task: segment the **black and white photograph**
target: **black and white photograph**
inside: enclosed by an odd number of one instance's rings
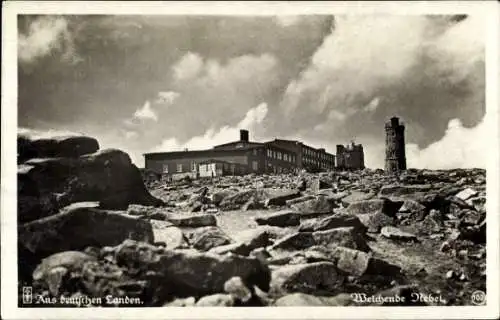
[[[388,317],[396,307],[408,307],[406,317],[440,306],[443,315],[452,315],[454,307],[469,307],[467,313],[454,312],[459,317],[498,316],[498,289],[487,283],[491,276],[498,281],[498,113],[497,86],[487,74],[498,76],[498,62],[490,64],[488,57],[498,58],[498,44],[487,41],[499,7],[486,1],[461,5],[437,1],[445,10],[388,10],[394,3],[322,3],[260,2],[216,2],[212,7],[198,3],[166,3],[109,3],[107,11],[90,2],[77,11],[76,3],[34,3],[12,13],[16,3],[3,3],[12,14],[1,46],[10,46],[11,60],[2,59],[2,95],[2,233],[2,261],[2,302],[8,294],[9,308],[36,317],[53,309],[50,318],[59,318],[59,309],[71,308],[64,317],[76,316],[81,309],[92,310],[91,317],[125,308],[147,313],[154,310],[164,317],[184,311],[186,317],[221,317],[225,310],[245,310],[239,317],[252,317],[253,310],[286,310],[279,307],[308,307],[302,316],[320,307],[331,307],[322,317],[336,317],[337,310],[351,310],[343,317],[370,316],[362,310],[389,310],[371,317]],[[225,307],[212,314],[197,307]]]

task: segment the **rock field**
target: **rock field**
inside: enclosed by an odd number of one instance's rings
[[[385,176],[382,170],[347,172],[302,173],[298,175],[251,175],[200,180],[186,180],[168,184],[157,181],[144,184],[139,170],[124,152],[112,149],[100,150],[97,140],[86,137],[68,137],[40,140],[18,137],[18,215],[19,297],[23,286],[33,286],[34,294],[45,299],[64,297],[77,299],[113,296],[98,306],[131,306],[130,301],[141,307],[152,306],[342,306],[367,305],[471,305],[471,293],[477,290],[486,291],[486,172],[482,169],[462,169],[437,171],[409,169],[398,176]],[[353,298],[353,293],[390,297],[396,295],[407,298],[404,302],[384,301],[360,302]]]

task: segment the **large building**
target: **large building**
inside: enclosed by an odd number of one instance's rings
[[[337,168],[343,170],[359,170],[365,168],[364,161],[364,155],[363,146],[360,144],[356,144],[352,141],[351,145],[345,145],[347,146],[339,145],[336,146],[336,150]]]
[[[239,140],[215,146],[211,149],[203,150],[168,152],[148,153],[144,154],[145,160],[145,169],[165,175],[172,179],[176,179],[188,176],[192,177],[226,175],[241,175],[251,173],[288,173],[303,169],[311,171],[331,170],[335,169],[335,156],[322,149],[316,149],[297,141],[276,139],[268,142],[249,142],[249,132],[241,129]]]

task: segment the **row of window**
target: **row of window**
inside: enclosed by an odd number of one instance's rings
[[[319,158],[319,159],[332,161],[334,156],[323,153],[317,152],[310,149],[304,148],[303,151],[303,153],[305,157],[309,156],[315,158]]]
[[[268,149],[267,150],[267,155],[268,157],[293,163],[295,163],[295,155],[282,152],[274,150]]]
[[[236,171],[236,166],[237,165],[233,164],[224,163],[223,166],[224,170],[227,170]],[[255,172],[259,169],[258,162],[256,161],[252,161],[252,168]],[[176,164],[176,172],[179,173],[183,172],[183,164]],[[197,170],[197,164],[194,160],[191,163],[191,171],[196,172]],[[169,173],[169,169],[168,164],[164,164],[163,167],[163,173]],[[208,170],[210,165],[208,164],[204,165],[200,164],[200,170]]]

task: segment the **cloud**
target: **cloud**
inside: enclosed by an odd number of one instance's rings
[[[266,97],[274,94],[279,82],[279,68],[277,59],[270,54],[237,56],[226,61],[220,61],[213,59],[206,59],[192,53],[187,53],[172,66],[172,82],[168,87],[178,94],[175,103],[166,110],[158,110],[159,114],[165,114],[165,122],[162,123],[164,136],[176,134],[177,139],[184,140],[201,134],[210,128],[218,128],[235,123],[245,116],[246,112],[262,101],[266,101]]]
[[[63,17],[45,16],[34,19],[30,24],[26,33],[19,33],[18,40],[18,56],[21,62],[31,63],[42,57],[46,56],[57,50],[61,51],[63,60],[70,62],[77,62],[82,59],[76,54],[74,46],[73,38],[69,29],[67,20]]]
[[[297,128],[309,127],[315,129],[301,132],[307,139],[327,139],[341,144],[354,139],[364,144],[367,157],[375,164],[383,164],[384,122],[395,115],[405,119],[407,126],[407,142],[417,145],[423,151],[431,144],[442,139],[447,132],[447,125],[451,119],[460,119],[465,130],[478,125],[485,113],[484,33],[485,29],[484,20],[479,15],[456,19],[452,16],[415,16],[353,15],[335,17],[335,27],[312,56],[309,64],[299,75],[289,82],[279,105],[281,118],[273,123],[273,128],[285,135],[298,132]],[[423,165],[430,166],[429,162],[419,161]]]
[[[197,76],[202,69],[203,65],[203,61],[200,55],[194,53],[188,52],[181,58],[173,68],[174,74],[176,80],[188,80],[193,78]]]
[[[67,130],[57,130],[51,129],[47,130],[27,128],[23,127],[19,127],[18,130],[18,135],[26,136],[31,138],[32,139],[48,139],[59,136],[77,136],[86,135],[82,132],[79,132]]]
[[[166,105],[170,105],[174,103],[174,102],[180,95],[179,93],[172,91],[167,91],[165,92],[159,92],[156,101],[155,99],[155,103],[163,104]]]
[[[180,143],[177,138],[170,138],[165,140],[159,145],[153,148],[153,152],[164,152],[177,151],[187,149],[207,149],[219,144],[221,144],[237,140],[239,137],[239,129],[246,129],[252,132],[258,130],[259,125],[263,122],[268,112],[268,107],[266,103],[262,103],[251,109],[246,113],[245,117],[234,126],[224,126],[217,130],[213,128],[208,129],[203,135],[193,137],[184,143]]]
[[[471,128],[465,128],[459,119],[453,119],[448,122],[448,127],[445,134],[442,139],[429,145],[427,148],[421,149],[415,144],[407,144],[406,148],[407,164],[409,168],[449,169],[456,168],[486,168],[490,141],[486,140],[487,134],[487,127],[485,119],[475,127]]]
[[[143,120],[141,121],[149,120],[158,121],[158,116],[155,111],[151,108],[151,104],[148,99],[144,104],[143,107],[136,110],[133,116],[136,119]]]
[[[363,108],[365,111],[372,112],[376,110],[380,103],[380,99],[379,97],[375,97]]]
[[[125,131],[125,138],[128,139],[132,139],[137,137],[138,135],[138,133],[134,131]]]

